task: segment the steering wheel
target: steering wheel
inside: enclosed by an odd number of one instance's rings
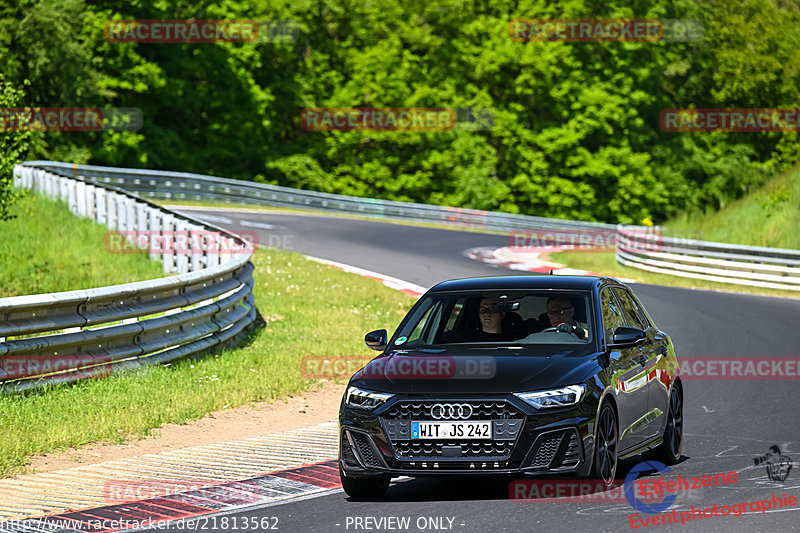
[[[538,333],[551,332],[557,332],[570,333],[574,335],[579,338],[584,338],[578,334],[579,329],[582,333],[583,331],[581,328],[564,323],[558,325],[560,326],[546,328]]]

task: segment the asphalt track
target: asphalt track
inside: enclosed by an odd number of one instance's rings
[[[763,500],[784,495],[798,497],[798,506],[762,512],[749,510],[740,516],[696,518],[683,524],[645,526],[630,521],[635,512],[628,502],[520,501],[508,499],[508,481],[434,479],[402,480],[391,485],[384,502],[352,501],[339,489],[312,498],[230,513],[226,528],[206,522],[197,531],[246,529],[244,519],[275,517],[277,530],[287,532],[390,531],[622,531],[635,529],[650,531],[800,531],[800,416],[797,380],[686,380],[685,391],[683,460],[668,475],[694,476],[733,471],[738,472],[738,481],[730,485],[681,491],[670,510],[684,511]],[[483,275],[516,274],[464,258],[464,250],[478,246],[505,246],[509,240],[502,236],[330,217],[281,213],[205,211],[214,222],[235,231],[257,230],[259,241],[386,274],[427,287],[445,279]],[[657,325],[671,335],[679,357],[800,356],[800,300],[633,284]],[[770,480],[764,467],[755,465],[753,460],[777,443],[784,455],[794,458],[795,467],[784,482]],[[635,457],[622,462],[617,475],[620,480],[642,459]]]

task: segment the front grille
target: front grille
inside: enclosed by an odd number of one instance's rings
[[[452,402],[430,401],[401,401],[394,405],[382,415],[382,418],[389,419],[424,420],[435,420],[431,415],[431,407],[438,403],[449,403],[470,404],[473,409],[472,415],[464,420],[486,420],[509,419],[520,419],[524,417],[523,413],[505,401],[458,401]]]
[[[399,441],[393,442],[396,453],[399,457],[411,459],[418,459],[438,457],[443,457],[443,446],[461,447],[461,454],[454,457],[490,459],[504,458],[510,454],[513,447],[513,441],[502,441],[498,442],[488,441],[457,441],[432,440],[428,441]]]
[[[356,432],[349,432],[352,438],[359,455],[365,467],[378,467],[382,466],[380,461],[369,441],[369,439],[366,435]]]
[[[442,458],[450,462],[458,459],[495,461],[508,459],[524,424],[525,414],[504,400],[408,400],[397,402],[381,415],[381,425],[391,444],[398,459],[419,459]],[[458,421],[492,421],[492,434],[491,439],[474,440],[470,439],[454,440],[447,439],[425,440],[411,440],[411,421],[440,421],[431,415],[432,407],[437,404],[448,404],[469,405],[472,409],[472,414],[454,419]]]

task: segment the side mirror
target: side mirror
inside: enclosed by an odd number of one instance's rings
[[[606,344],[608,348],[628,348],[636,346],[645,341],[646,335],[644,331],[638,328],[624,327],[618,327],[614,332],[612,341]]]
[[[388,332],[384,329],[373,331],[365,335],[365,344],[370,348],[377,351],[382,351],[386,349],[388,341]]]

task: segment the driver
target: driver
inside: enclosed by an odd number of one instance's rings
[[[576,334],[580,339],[587,339],[587,324],[578,322],[574,318],[574,306],[570,299],[565,297],[549,297],[546,304],[547,314],[551,326],[560,329],[558,330]]]

